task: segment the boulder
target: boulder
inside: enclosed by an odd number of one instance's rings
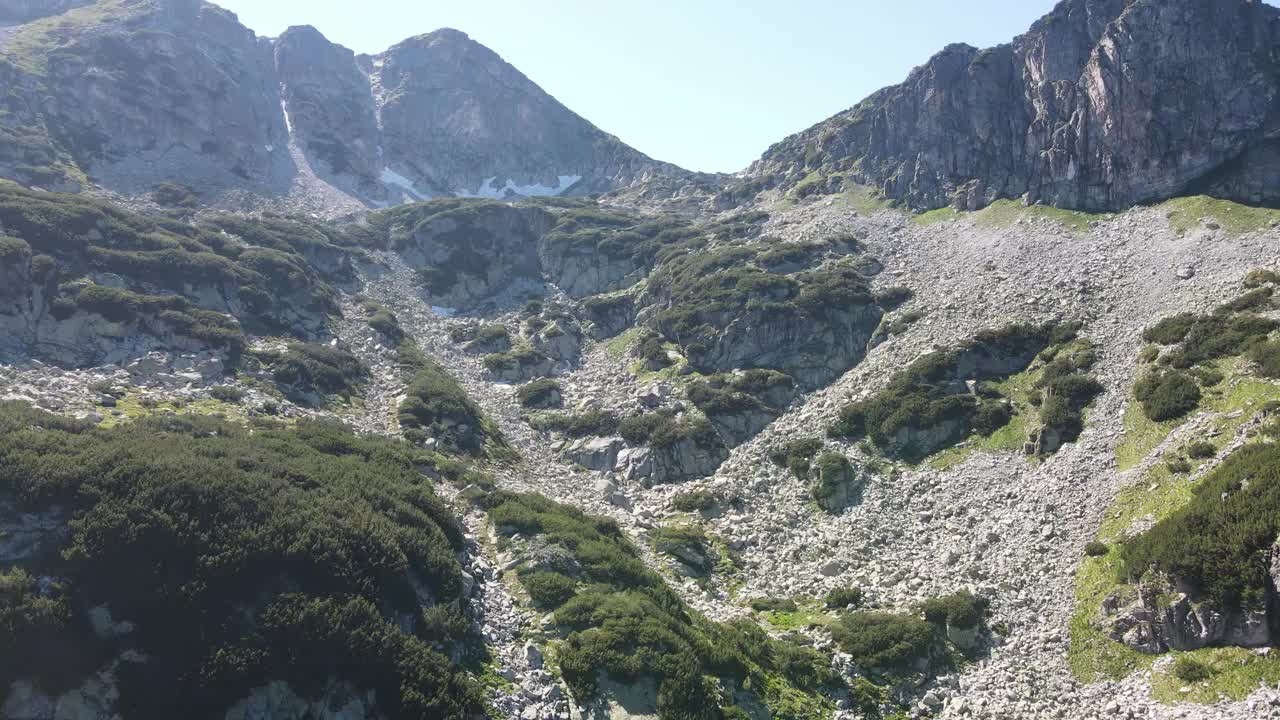
[[[836,513],[861,501],[864,484],[863,478],[846,458],[837,455],[832,457],[822,456],[810,466],[809,477],[812,496],[821,508],[828,512]]]
[[[659,448],[643,447],[626,449],[619,453],[617,466],[627,479],[639,481],[647,485],[683,482],[712,475],[729,456],[729,452],[722,444],[709,442],[704,438],[683,438],[668,446]]]

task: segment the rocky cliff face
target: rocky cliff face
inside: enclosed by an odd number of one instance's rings
[[[1115,210],[1197,189],[1235,200],[1253,203],[1280,203],[1274,139],[1280,128],[1280,12],[1255,0],[1065,0],[1013,43],[983,50],[960,44],[948,47],[911,73],[904,83],[880,91],[849,110],[772,147],[751,169],[735,200],[772,185],[807,193],[838,190],[847,182],[870,184],[914,208],[956,207],[971,210],[1001,198],[1027,197],[1029,202],[1092,210]]]
[[[408,40],[367,61],[378,102],[389,168],[422,182],[429,193],[485,196],[579,194],[607,190],[663,174],[681,174],[674,166],[657,163],[596,128],[558,102],[495,53],[460,32],[446,29]]]
[[[0,23],[7,24],[17,24],[52,15],[58,14],[75,7],[91,4],[92,0],[0,0]]]
[[[576,195],[637,187],[661,187],[672,193],[702,177],[650,159],[571,112],[494,53],[457,31],[444,30],[413,38],[376,57],[356,56],[310,27],[293,27],[276,40],[259,38],[225,10],[198,0],[101,0],[97,3],[8,1],[0,6],[0,22],[24,22],[48,15],[63,14],[16,27],[0,40],[0,74],[9,90],[0,100],[9,113],[0,122],[7,148],[0,152],[0,176],[43,187],[72,190],[91,184],[127,194],[143,194],[162,181],[180,179],[209,193],[244,191],[269,198],[335,192],[365,206],[454,195],[494,197]]]

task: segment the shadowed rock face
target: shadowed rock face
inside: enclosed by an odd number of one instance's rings
[[[378,122],[368,78],[360,68],[352,51],[330,42],[314,27],[303,26],[288,29],[274,44],[275,67],[280,80],[283,105],[293,134],[312,162],[329,178],[350,179],[353,189],[374,198],[386,193],[378,181],[382,168]]]
[[[91,4],[94,0],[0,0],[0,24],[15,24],[29,21],[58,14],[72,8]]]
[[[447,29],[412,38],[369,60],[381,117],[387,154],[404,165],[402,172],[428,180],[434,192],[503,196],[509,184],[520,194],[555,194],[572,188],[579,192],[604,190],[658,173],[679,173],[673,166],[657,163],[595,127],[559,103],[495,53],[459,32]]]
[[[1280,187],[1275,182],[1280,154],[1269,141],[1280,128],[1280,11],[1253,0],[1065,0],[1014,42],[982,51],[962,44],[948,47],[912,73],[903,84],[881,90],[853,108],[774,146],[748,172],[758,180],[788,188],[816,174],[834,191],[846,180],[876,186],[891,198],[921,209],[951,205],[970,210],[1000,199],[1026,195],[1029,201],[1090,210],[1113,210],[1199,188],[1243,203],[1280,203]]]
[[[0,176],[47,188],[76,190],[88,178],[109,189],[138,194],[175,177],[206,190],[244,190],[267,196],[297,191],[298,176],[314,176],[369,206],[455,194],[504,197],[598,193],[674,177],[674,188],[698,176],[644,156],[570,111],[494,53],[457,31],[443,30],[410,39],[377,56],[361,56],[332,43],[313,27],[293,27],[274,40],[259,38],[228,11],[198,0],[105,1],[66,13],[54,28],[43,22],[14,28],[9,42],[0,46],[0,78],[10,91],[1,96]],[[0,0],[0,23],[14,23],[69,10],[84,2]]]

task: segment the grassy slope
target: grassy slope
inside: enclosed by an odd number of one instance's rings
[[[1170,228],[1181,234],[1201,226],[1202,219],[1211,219],[1217,222],[1227,234],[1237,236],[1271,227],[1280,222],[1280,210],[1252,207],[1229,201],[1216,199],[1204,196],[1194,196],[1172,199],[1158,206],[1166,212]]]
[[[1020,202],[1012,200],[999,200],[987,207],[974,212],[958,212],[950,208],[941,208],[913,216],[912,220],[914,224],[926,226],[953,219],[970,218],[979,226],[998,228],[1008,227],[1023,219],[1032,220],[1043,219],[1057,222],[1066,228],[1078,233],[1089,232],[1089,222],[1109,219],[1110,215],[1089,213],[1062,209],[1041,205],[1025,206]]]
[[[1151,466],[1139,481],[1121,491],[1105,515],[1097,539],[1109,546],[1108,555],[1083,559],[1076,577],[1076,611],[1070,624],[1071,642],[1068,658],[1072,672],[1080,682],[1121,679],[1135,671],[1150,669],[1159,656],[1142,654],[1106,637],[1090,623],[1103,599],[1119,586],[1119,542],[1132,525],[1143,518],[1157,522],[1190,502],[1194,485],[1185,476],[1173,475],[1162,461]],[[1237,429],[1268,401],[1280,399],[1280,386],[1244,374],[1245,364],[1239,358],[1220,360],[1214,365],[1228,377],[1220,386],[1206,390],[1200,409],[1184,418],[1157,424],[1144,417],[1136,401],[1131,402],[1125,417],[1125,435],[1116,452],[1121,470],[1135,467],[1174,430],[1186,423],[1198,412],[1216,413],[1210,430],[1186,441],[1208,440],[1220,451],[1235,439]],[[1221,696],[1240,700],[1256,688],[1258,680],[1280,681],[1280,658],[1264,658],[1237,648],[1211,648],[1184,654],[1209,664],[1219,671],[1208,681],[1189,685],[1163,670],[1152,675],[1152,695],[1162,702],[1184,701],[1215,702]]]

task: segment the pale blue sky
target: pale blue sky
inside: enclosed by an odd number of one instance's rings
[[[964,42],[981,47],[1008,41],[1053,7],[1054,0],[801,0],[548,0],[540,3],[527,0],[211,0],[237,13],[245,24],[262,35],[275,36],[291,25],[312,24],[331,40],[359,52],[377,53],[408,37],[443,27],[458,28],[492,49],[575,112],[651,156],[695,170],[732,172],[743,169],[773,143],[844,109],[883,86],[896,83],[948,43]]]

